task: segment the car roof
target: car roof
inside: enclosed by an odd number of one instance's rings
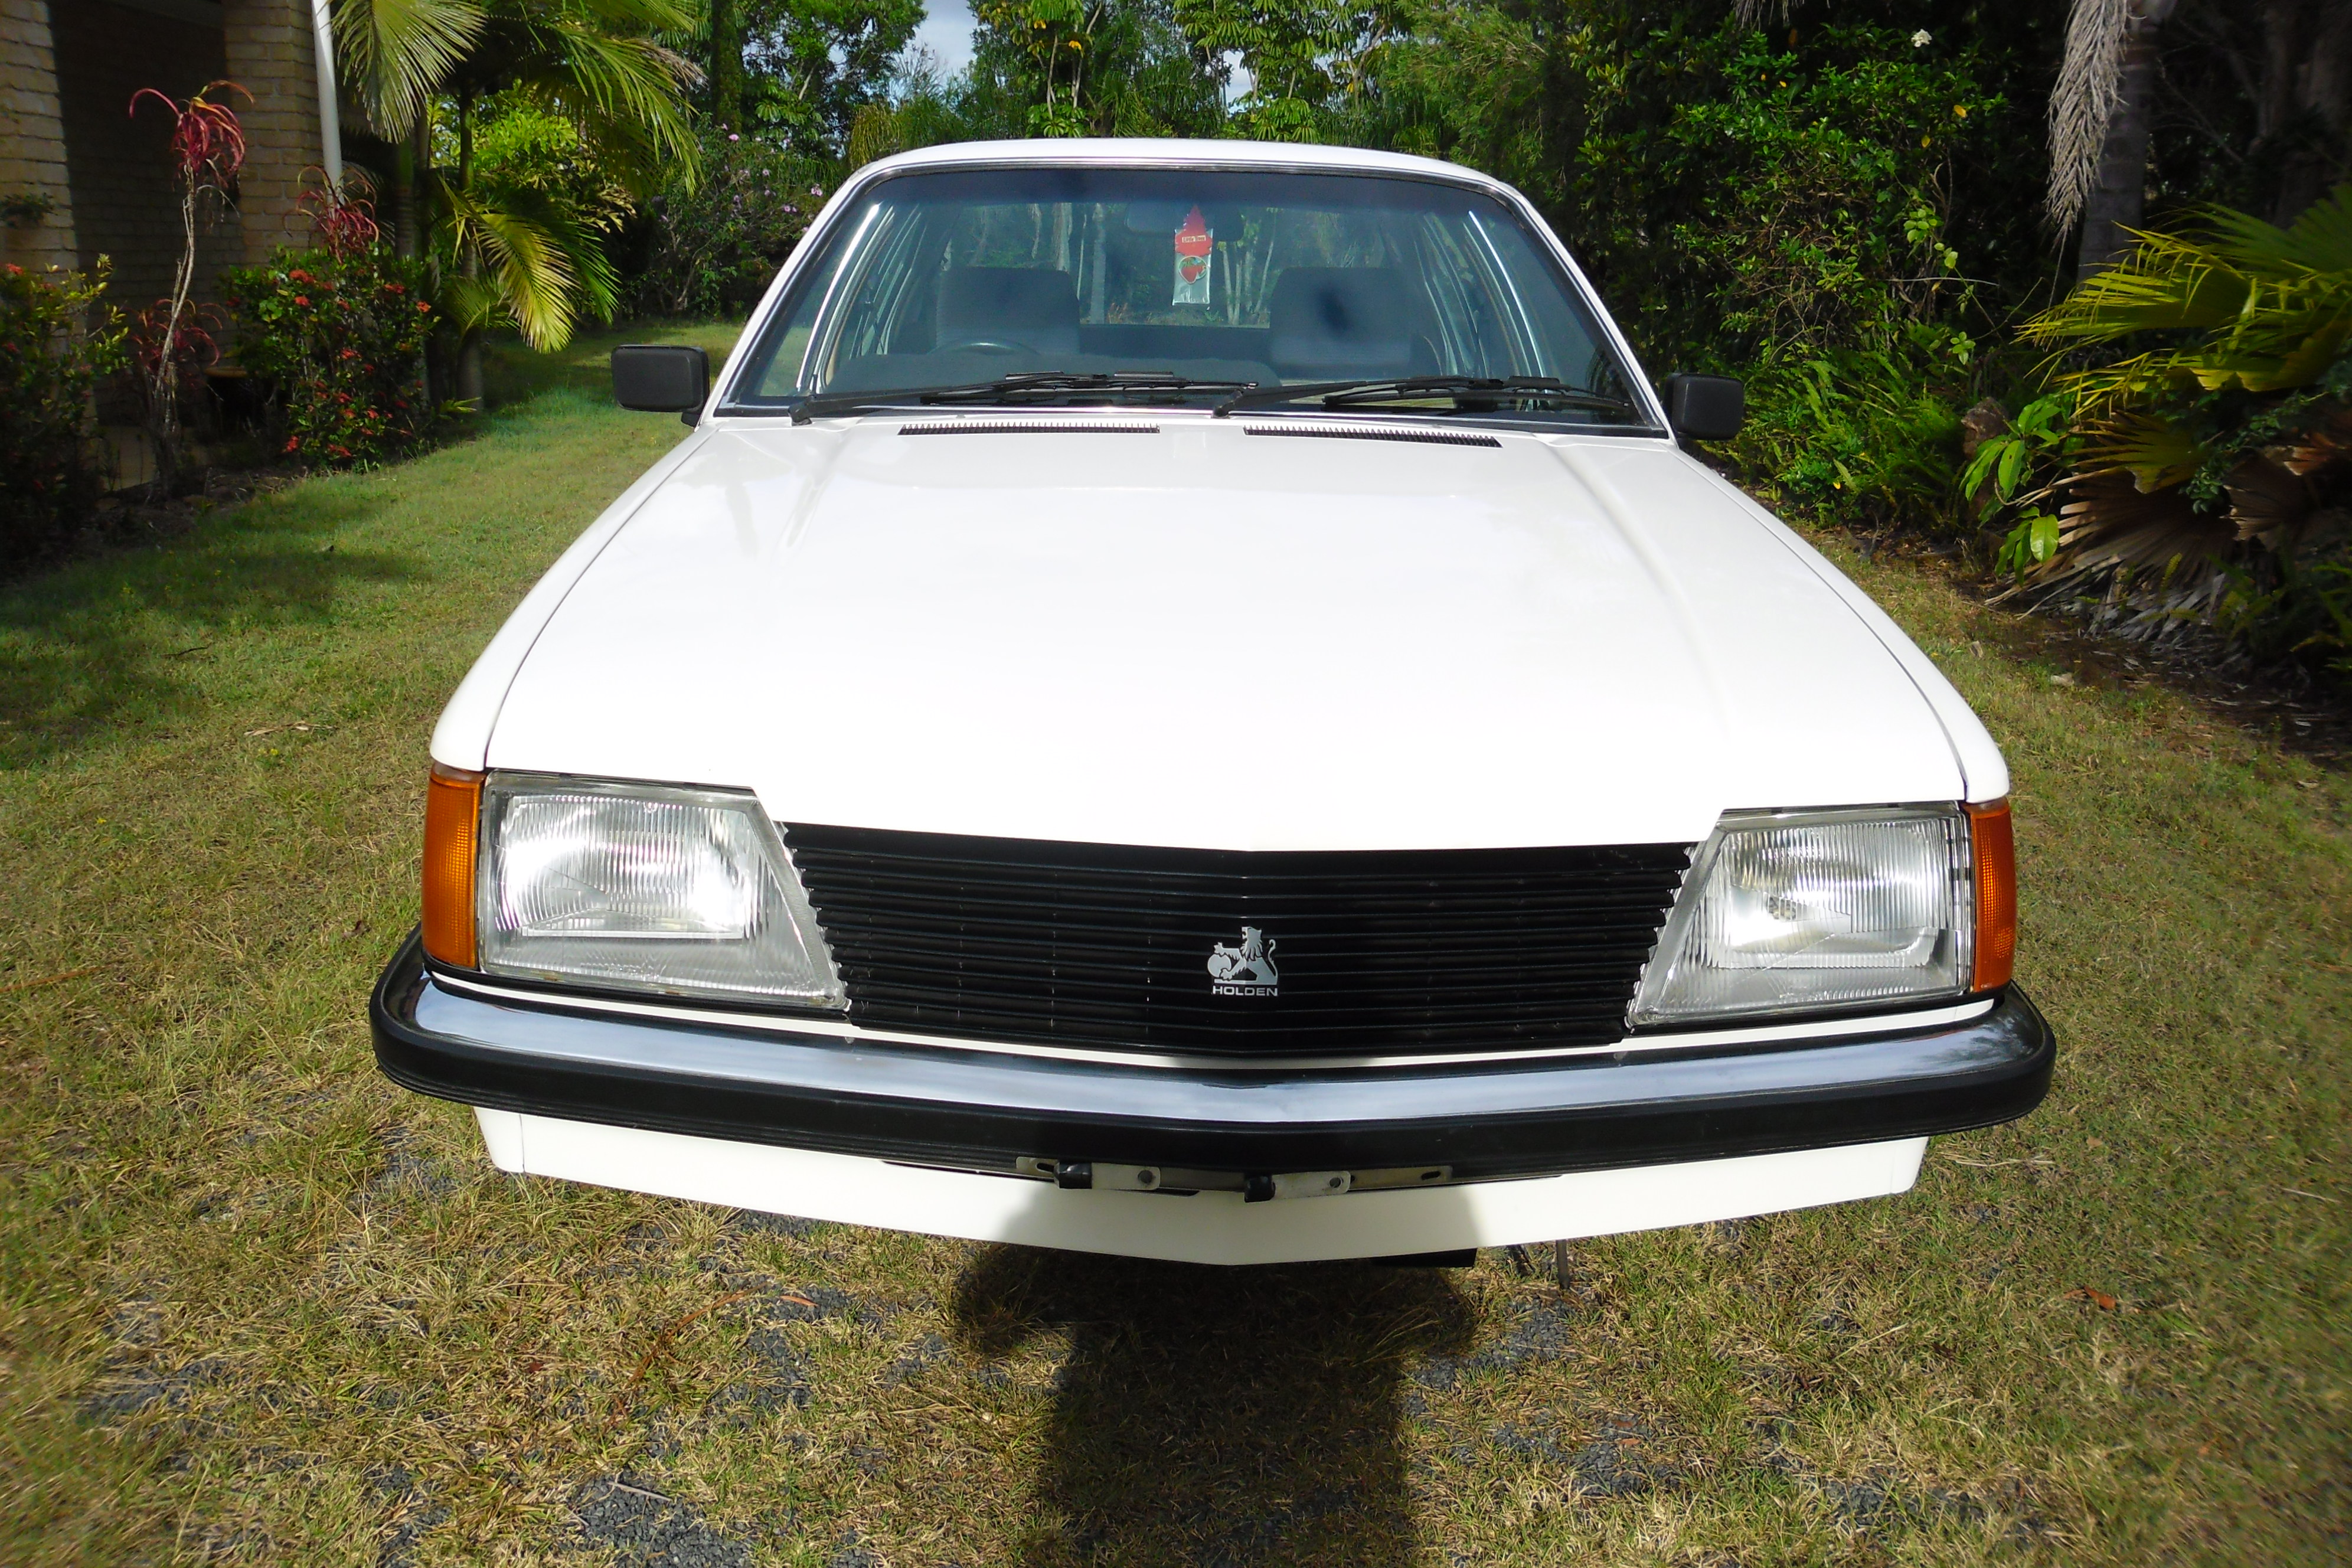
[[[893,155],[858,170],[858,181],[903,170],[960,166],[1068,165],[1295,169],[1412,175],[1480,186],[1502,194],[1511,188],[1487,175],[1449,162],[1402,153],[1341,146],[1216,140],[1129,138],[1013,140],[948,143]]]

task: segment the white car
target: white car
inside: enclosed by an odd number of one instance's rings
[[[422,928],[385,972],[371,1008],[381,1066],[402,1085],[471,1105],[499,1167],[730,1205],[963,1237],[1222,1264],[1402,1257],[1707,1221],[1906,1191],[1931,1135],[2019,1117],[2047,1092],[2053,1037],[2014,984],[2014,872],[2003,759],[1967,705],[1887,617],[1819,554],[1678,444],[1737,426],[1738,384],[1677,376],[1659,397],[1565,249],[1515,191],[1462,168],[1400,155],[1226,142],[1078,142],[956,145],[871,163],[826,205],[714,382],[698,350],[639,346],[614,355],[621,402],[682,412],[692,431],[590,527],[522,603],[457,692],[432,738]]]

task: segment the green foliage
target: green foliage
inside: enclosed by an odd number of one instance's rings
[[[2054,483],[2075,444],[2073,437],[2074,398],[2063,394],[2042,397],[2027,405],[2008,428],[1985,437],[1960,477],[1958,490],[1979,515],[1989,520],[2015,515],[1997,551],[1996,571],[2016,578],[2053,558],[2061,542],[2060,520],[2050,513]]]
[[[1371,52],[1391,26],[1391,5],[1383,0],[1174,0],[1174,18],[1198,50],[1210,58],[1237,58],[1252,86],[1234,106],[1229,133],[1248,139],[1284,142],[1323,142],[1348,94],[1358,88]]]
[[[1081,8],[1065,0],[984,0],[976,7],[975,61],[961,81],[920,87],[901,103],[919,111],[922,140],[1060,134],[1139,136],[1217,136],[1227,123],[1222,94],[1228,75],[1223,62],[1202,54],[1177,24],[1171,0],[1096,0]]]
[[[379,132],[404,140],[423,121],[436,167],[416,172],[420,196],[428,205],[438,304],[444,320],[461,333],[461,392],[485,328],[509,324],[542,352],[562,347],[583,313],[609,320],[621,287],[600,238],[617,205],[670,183],[691,188],[700,152],[685,91],[697,71],[661,40],[693,27],[690,0],[336,0],[335,30],[341,68]]]
[[[1088,130],[1085,85],[1094,34],[1106,18],[1107,6],[1097,0],[980,0],[973,9],[976,20],[1003,41],[1005,54],[1019,62],[1021,75],[1038,96],[1025,115],[1028,134],[1045,137],[1081,137]]]
[[[575,121],[525,96],[509,93],[488,103],[474,132],[473,171],[482,180],[553,196],[578,226],[601,233],[611,232],[633,208],[627,184],[619,173],[603,166],[590,139]]]
[[[1431,5],[1377,53],[1370,94],[1349,134],[1479,165],[1522,187],[1543,206],[1654,367],[1742,371],[1765,353],[1888,351],[1896,326],[1936,321],[1982,331],[1969,282],[2012,268],[2014,241],[1955,206],[1971,165],[1993,160],[2030,165],[2040,154],[2006,89],[2015,62],[1985,28],[1939,28],[1923,47],[1908,16],[1891,25],[1848,23],[1774,33],[1741,26],[1725,7],[1568,0],[1549,6]],[[1994,258],[1975,253],[1979,236],[2003,251]]]
[[[1955,356],[1955,340],[1930,328],[1912,328],[1874,344],[1811,353],[1800,347],[1768,354],[1748,371],[1749,418],[1727,453],[1751,486],[1780,507],[1824,522],[1875,527],[1894,523],[1949,524],[1961,430],[1955,406],[1966,384],[1967,363]]]
[[[124,365],[124,330],[116,312],[100,300],[108,279],[103,262],[89,275],[54,268],[35,273],[12,264],[0,270],[0,407],[7,411],[0,422],[0,563],[22,557],[79,520],[95,496],[99,480],[85,444],[92,393],[101,380]]]
[[[1958,409],[1975,400],[1990,373],[1979,343],[2000,326],[1986,302],[1987,280],[2031,277],[2039,240],[2016,226],[2014,185],[1985,202],[1970,172],[1989,163],[2039,170],[2038,130],[2013,99],[2019,36],[1997,16],[1932,5],[1845,8],[1833,25],[1769,30],[1741,25],[1727,6],[1580,0],[1527,5],[1425,5],[1373,53],[1367,91],[1348,113],[1347,136],[1468,163],[1513,182],[1546,210],[1654,372],[1710,369],[1749,382],[1749,427],[1724,451],[1742,478],[1780,504],[1828,523],[1958,525]]]
[[[719,133],[781,140],[791,151],[806,157],[836,157],[847,147],[851,128],[861,110],[888,103],[898,58],[923,18],[922,0],[744,0],[741,9],[745,31],[745,125],[718,127]]]
[[[831,162],[796,155],[759,139],[730,140],[713,133],[705,148],[702,178],[691,187],[675,185],[649,204],[650,233],[646,261],[635,280],[632,303],[650,314],[707,318],[741,312],[758,299],[822,205],[835,168]]]
[[[430,424],[431,411],[422,386],[423,351],[436,323],[423,268],[369,247],[341,258],[327,250],[280,249],[266,266],[226,272],[221,282],[239,326],[238,358],[250,372],[271,379],[285,427],[284,452],[308,465],[332,467],[381,460],[412,446]]]
[[[2122,350],[2116,357],[2053,367],[2061,395],[2030,406],[2011,436],[1986,443],[1961,486],[2015,516],[2000,555],[2002,569],[2058,583],[2094,572],[2119,574],[2127,592],[2145,574],[2162,591],[2186,564],[2221,573],[2228,586],[2212,605],[2213,623],[2259,658],[2298,657],[2352,680],[2352,185],[2344,186],[2284,229],[2242,213],[2209,208],[2176,230],[2142,233],[2133,256],[2025,324],[2026,340],[2063,351]],[[2053,521],[2042,504],[2063,497]]]
[[[2265,572],[2237,564],[2225,569],[2228,586],[2213,614],[2219,629],[2243,644],[2256,658],[2267,660],[2294,658],[2317,666],[2341,688],[2352,689],[2352,562],[2340,548],[2331,555],[2305,561],[2297,552],[2280,554]]]

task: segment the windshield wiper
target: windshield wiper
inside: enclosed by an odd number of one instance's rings
[[[1505,401],[1538,401],[1558,406],[1625,413],[1635,412],[1631,401],[1570,386],[1550,376],[1476,377],[1452,374],[1402,377],[1388,377],[1255,387],[1234,394],[1213,412],[1220,418],[1239,408],[1270,406],[1307,398],[1320,398],[1324,407],[1335,409],[1414,401],[1441,396],[1452,396],[1455,407],[1483,412]]]
[[[941,387],[811,396],[793,407],[793,423],[804,425],[816,417],[908,406],[1031,405],[1047,403],[1076,395],[1095,395],[1130,400],[1155,395],[1244,395],[1261,384],[1256,382],[1193,379],[1167,372],[1021,372],[989,382]]]

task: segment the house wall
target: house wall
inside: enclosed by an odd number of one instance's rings
[[[53,210],[38,223],[0,227],[0,260],[30,268],[79,264],[47,0],[0,0],[0,199],[29,193],[47,197]]]
[[[169,141],[170,117],[150,100],[133,116],[129,100],[140,89],[152,87],[180,100],[226,75],[221,30],[196,22],[107,0],[69,0],[51,6],[67,161],[70,171],[79,266],[92,267],[102,254],[113,262],[110,300],[129,315],[168,295],[183,237]],[[244,245],[238,216],[225,214],[199,237],[196,299],[213,299],[215,271],[242,258]]]
[[[319,91],[310,0],[227,0],[223,11],[227,75],[253,94],[251,104],[239,103],[250,149],[239,192],[245,263],[258,264],[281,244],[308,245],[312,230],[297,205],[305,184],[320,184],[324,153],[319,110]]]

